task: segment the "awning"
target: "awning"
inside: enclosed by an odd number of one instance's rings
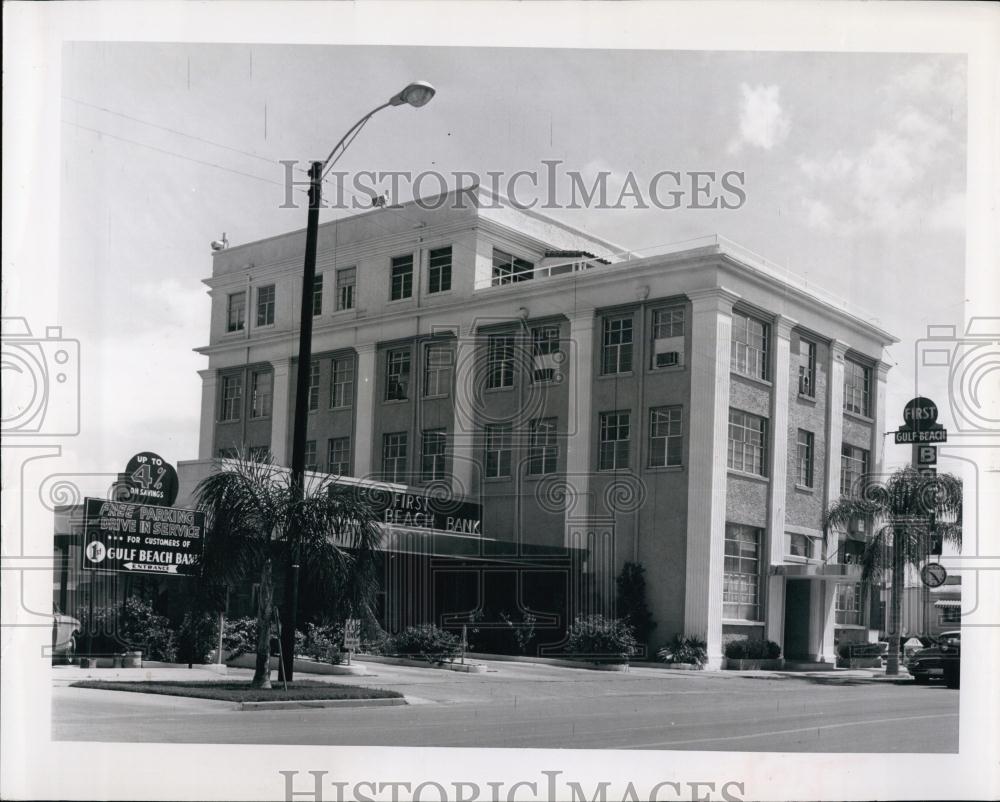
[[[839,582],[850,581],[856,582],[861,580],[861,566],[854,564],[843,564],[797,563],[776,565],[771,567],[771,574],[784,576],[788,579],[807,579],[817,581]]]
[[[961,608],[961,600],[949,600],[941,599],[934,602],[934,607],[957,608]]]

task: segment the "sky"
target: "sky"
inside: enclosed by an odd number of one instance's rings
[[[81,348],[81,435],[63,448],[65,458],[81,472],[118,472],[132,454],[150,449],[172,462],[197,458],[202,357],[192,351],[209,340],[209,300],[202,280],[211,274],[210,242],[225,234],[233,245],[305,226],[305,208],[284,208],[283,160],[321,159],[354,121],[416,78],[432,82],[438,93],[426,108],[390,108],[374,117],[337,165],[338,170],[487,171],[542,170],[542,160],[555,159],[586,176],[609,170],[613,187],[630,171],[642,182],[661,170],[743,172],[746,201],[739,209],[565,209],[544,213],[644,255],[668,244],[717,232],[844,299],[863,317],[902,340],[882,357],[890,365],[887,428],[901,424],[902,405],[914,394],[914,346],[929,324],[962,325],[964,308],[966,117],[965,57],[945,55],[277,45],[220,45],[77,42],[64,44],[60,120],[60,263],[57,322]],[[925,374],[920,392],[944,400],[946,385]],[[909,448],[885,445],[886,465],[908,462]]]

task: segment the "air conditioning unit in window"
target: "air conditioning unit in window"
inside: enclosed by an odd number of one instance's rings
[[[799,375],[799,393],[803,395],[811,396],[812,394],[810,379],[808,375]]]
[[[656,368],[674,366],[680,364],[680,354],[676,351],[669,351],[671,352],[657,353],[655,357],[655,364]]]
[[[538,382],[558,382],[562,380],[562,375],[559,367],[563,361],[563,356],[561,352],[556,353],[535,355],[534,360],[533,381]]]
[[[653,343],[654,365],[655,368],[675,366],[683,364],[684,338],[680,336],[674,337],[656,338]]]

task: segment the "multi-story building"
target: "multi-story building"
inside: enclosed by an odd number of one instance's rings
[[[479,523],[452,525],[387,516],[387,533],[421,538],[421,548],[391,543],[400,559],[416,551],[451,559],[448,572],[427,581],[426,598],[406,601],[411,614],[454,622],[483,604],[484,566],[511,566],[524,556],[534,583],[514,580],[521,610],[552,621],[586,608],[611,612],[617,574],[627,560],[645,566],[648,603],[657,622],[651,647],[680,634],[703,636],[716,666],[727,638],[752,637],[776,640],[789,660],[833,661],[835,634],[863,636],[865,624],[853,559],[864,533],[824,532],[823,510],[863,474],[878,470],[888,367],[880,356],[895,339],[826,293],[732,243],[717,236],[641,256],[475,189],[337,220],[319,227],[306,467],[362,482],[390,482],[413,498],[448,495],[481,511]],[[279,464],[289,464],[305,232],[297,231],[215,252],[211,279],[212,315],[203,388],[199,460],[179,465],[185,489],[236,449],[269,451]],[[452,592],[464,569],[475,574],[468,594]],[[547,573],[530,555],[560,555]],[[444,533],[461,545],[442,547]]]

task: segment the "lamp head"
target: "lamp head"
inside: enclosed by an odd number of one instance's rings
[[[414,107],[420,107],[427,104],[432,98],[436,91],[432,85],[424,81],[418,81],[411,83],[395,96],[389,100],[389,105],[396,106],[404,104],[408,104]]]

